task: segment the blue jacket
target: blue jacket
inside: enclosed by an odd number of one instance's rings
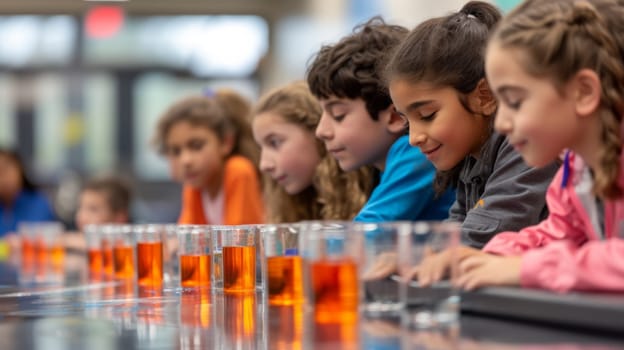
[[[423,220],[439,220],[448,218],[450,207],[455,200],[455,189],[450,189],[435,200],[433,181],[435,177],[436,169],[426,158],[419,149],[410,145],[408,135],[403,135],[395,141],[388,152],[385,169],[381,174],[380,182],[374,190],[366,203],[354,220],[361,222],[376,222],[408,220],[412,221]]]
[[[22,191],[18,196],[10,209],[0,204],[0,237],[4,236],[9,232],[17,232],[17,226],[19,222],[32,222],[51,221],[55,220],[55,216],[47,199],[44,195],[38,192],[26,191]]]

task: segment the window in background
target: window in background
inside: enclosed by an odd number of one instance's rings
[[[71,59],[74,49],[77,32],[77,21],[74,17],[68,16],[0,16],[0,62],[0,66],[15,68],[43,66],[66,66]]]
[[[13,147],[17,146],[17,141],[16,137],[17,133],[16,122],[14,116],[16,112],[17,95],[15,88],[15,81],[12,75],[6,74],[0,74],[0,147]]]
[[[260,60],[268,50],[268,25],[265,20],[257,16],[156,16],[158,17],[129,18],[125,21],[124,26],[118,34],[106,39],[85,38],[84,60],[86,65],[133,67],[161,67],[188,70],[196,76],[229,77],[246,77],[254,73]]]
[[[116,144],[117,116],[117,103],[115,83],[114,77],[107,73],[95,73],[87,76],[85,80],[84,99],[84,137],[83,141],[84,145],[84,166],[89,172],[94,173],[102,171],[109,171],[113,170],[118,159]]]

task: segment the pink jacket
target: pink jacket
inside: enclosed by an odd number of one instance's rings
[[[604,202],[605,219],[604,223],[605,239],[601,238],[592,225],[588,215],[577,194],[574,186],[580,180],[581,172],[585,166],[582,158],[569,152],[563,165],[557,173],[546,194],[546,200],[550,212],[548,217],[537,225],[528,227],[518,232],[506,232],[498,234],[482,249],[486,252],[501,255],[521,255],[521,284],[525,287],[541,288],[562,292],[570,290],[601,291],[624,291],[624,239],[620,238],[624,227],[624,197]],[[621,153],[620,162],[619,185],[624,189],[624,152]]]

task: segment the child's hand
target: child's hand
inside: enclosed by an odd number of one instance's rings
[[[517,256],[510,256],[504,257],[484,253],[472,256],[461,261],[459,269],[460,271],[460,276],[457,281],[457,285],[466,290],[472,290],[484,286],[514,286],[520,284],[520,277],[521,257]]]
[[[458,261],[461,261],[472,255],[484,254],[480,250],[465,246],[461,246],[459,247],[436,253],[426,253],[422,262],[407,275],[411,278],[409,279],[416,278],[418,281],[420,286],[425,287],[437,282],[448,276],[450,271],[453,253],[457,254]]]
[[[385,252],[376,257],[375,261],[370,268],[363,273],[362,278],[364,281],[368,281],[382,279],[389,276],[397,271],[398,267],[397,260],[397,253],[393,252]]]

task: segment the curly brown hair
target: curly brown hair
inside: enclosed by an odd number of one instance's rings
[[[563,94],[562,88],[580,69],[591,69],[598,74],[602,87],[599,115],[602,122],[602,148],[599,152],[600,163],[598,168],[594,169],[594,193],[603,198],[618,198],[623,192],[618,183],[622,145],[620,131],[624,109],[624,65],[622,61],[624,54],[624,1],[610,0],[554,0],[552,1],[527,1],[510,13],[500,24],[493,35],[491,41],[504,48],[520,48],[523,53],[522,59],[523,67],[530,75],[541,78],[547,77],[552,80],[556,88]]]
[[[197,95],[185,98],[172,105],[161,117],[157,125],[156,131],[152,141],[160,153],[166,153],[166,137],[173,126],[182,121],[190,123],[195,126],[199,126],[208,128],[216,133],[221,141],[227,136],[233,136],[235,141],[230,155],[240,155],[246,157],[257,166],[259,157],[259,150],[253,139],[249,118],[251,106],[249,102],[233,90],[223,89],[210,96]]]
[[[445,16],[430,19],[422,23],[412,30],[404,41],[395,50],[388,62],[384,75],[386,82],[398,79],[414,82],[420,82],[425,81],[434,86],[451,86],[457,91],[460,102],[467,111],[471,111],[467,101],[467,95],[475,89],[480,81],[485,78],[485,69],[484,52],[491,30],[501,18],[499,10],[491,4],[479,1],[472,1],[465,4],[460,11]],[[459,173],[463,166],[463,161],[450,170],[444,171],[437,171],[434,186],[435,190],[438,195],[442,193],[450,186],[455,186],[459,178]],[[490,126],[490,134],[493,129],[493,115],[483,116],[491,119]]]
[[[365,102],[368,113],[374,120],[378,119],[379,112],[388,108],[392,103],[388,90],[382,80],[382,73],[388,53],[404,39],[408,32],[406,28],[396,25],[387,25],[381,17],[374,17],[368,21],[355,27],[352,34],[343,38],[336,44],[322,46],[307,71],[307,81],[311,91],[317,98],[326,99],[332,96],[342,98],[355,99],[360,98]]]
[[[315,150],[309,150],[318,152],[321,158],[314,177],[314,183],[299,193],[294,195],[289,194],[274,180],[269,176],[264,176],[264,186],[265,200],[268,206],[267,215],[267,222],[274,223],[295,222],[305,220],[330,219],[351,219],[357,214],[364,204],[374,185],[371,168],[365,168],[346,173],[340,169],[336,160],[327,153],[321,141],[317,140]],[[277,114],[287,122],[295,124],[313,135],[322,112],[319,103],[311,93],[305,82],[298,81],[273,90],[264,95],[259,101],[253,111],[253,116],[269,112]]]
[[[89,191],[97,192],[103,194],[106,198],[106,202],[110,209],[114,213],[128,213],[130,209],[130,204],[132,196],[132,190],[126,180],[116,176],[98,176],[88,180],[82,189],[82,192]]]

